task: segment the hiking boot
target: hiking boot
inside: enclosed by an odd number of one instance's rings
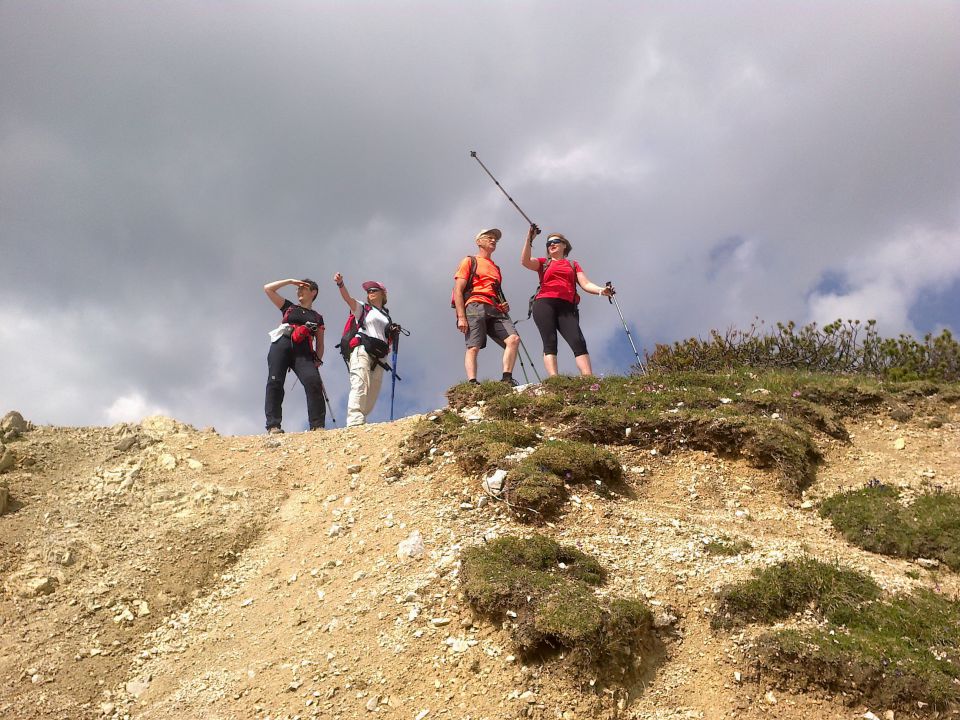
[[[504,373],[501,382],[510,386],[515,387],[519,386],[519,382],[514,379],[510,373]]]
[[[283,434],[284,432],[283,428],[277,427],[271,427],[267,429],[267,433],[270,434]]]
[[[475,378],[471,379],[469,379],[468,382],[470,384],[478,385],[480,384],[478,380]]]

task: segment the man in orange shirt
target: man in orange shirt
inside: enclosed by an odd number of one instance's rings
[[[475,258],[476,266],[471,278],[471,269],[474,263],[470,257],[463,258],[456,272],[453,299],[457,317],[457,329],[465,335],[466,349],[464,364],[468,382],[477,383],[477,357],[479,350],[486,346],[488,336],[504,349],[502,381],[513,386],[519,384],[513,379],[512,371],[516,361],[520,338],[508,316],[509,308],[500,286],[502,277],[499,267],[492,261],[491,257],[501,236],[501,230],[493,228],[481,231],[476,237],[477,251]]]

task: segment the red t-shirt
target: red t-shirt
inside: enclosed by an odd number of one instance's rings
[[[575,304],[578,300],[577,291],[577,276],[582,270],[577,261],[571,261],[566,258],[554,260],[543,271],[548,258],[536,258],[540,265],[540,290],[535,298],[558,298]]]
[[[472,290],[469,296],[465,298],[465,305],[472,302],[484,303],[496,306],[498,301],[496,289],[502,281],[499,269],[491,260],[476,256],[477,265],[473,281]],[[471,263],[470,257],[466,257],[460,264],[455,274],[455,279],[462,279],[467,280],[469,276]]]

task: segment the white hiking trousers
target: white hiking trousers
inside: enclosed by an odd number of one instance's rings
[[[350,388],[347,409],[346,426],[355,426],[365,424],[367,416],[373,409],[380,391],[384,373],[384,368],[378,364],[371,369],[371,358],[361,344],[351,352],[349,366]]]

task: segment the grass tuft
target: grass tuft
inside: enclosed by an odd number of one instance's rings
[[[574,484],[590,485],[593,489],[608,490],[622,484],[623,472],[620,463],[609,451],[583,443],[567,441],[550,441],[543,444],[508,473],[507,498],[511,508],[518,517],[526,521],[548,518],[560,508],[567,498],[567,485]]]
[[[820,516],[827,517],[848,542],[869,551],[896,557],[912,559],[921,557],[938,560],[954,571],[960,571],[960,495],[952,493],[926,493],[916,498],[911,505],[901,503],[899,491],[889,486],[874,483],[861,489],[838,494],[827,499],[820,508]]]
[[[951,707],[960,700],[960,604],[930,591],[884,598],[877,584],[866,575],[808,558],[778,564],[755,574],[754,578],[727,588],[721,593],[720,611],[713,620],[716,628],[756,621],[772,624],[804,610],[813,611],[821,621],[815,628],[794,628],[769,632],[760,637],[756,650],[757,662],[767,671],[773,671],[802,687],[814,685],[845,694],[853,701],[876,706],[915,709],[919,701],[936,710]]]
[[[513,616],[512,635],[518,650],[526,657],[561,652],[567,664],[575,671],[597,673],[616,681],[632,676],[653,644],[652,615],[643,603],[630,599],[600,600],[591,589],[605,581],[605,571],[595,559],[571,547],[561,545],[541,535],[530,538],[507,537],[464,551],[461,576],[463,592],[475,611],[498,620]]]

